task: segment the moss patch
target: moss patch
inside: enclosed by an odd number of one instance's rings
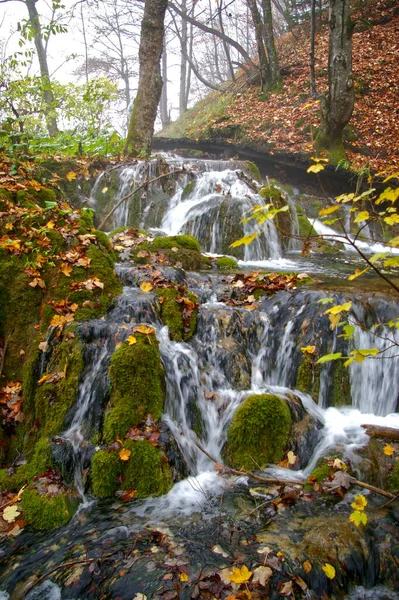
[[[393,493],[398,493],[399,491],[399,462],[397,461],[394,466],[393,470],[390,477],[389,476],[388,485],[388,489]]]
[[[224,455],[227,463],[236,468],[242,468],[248,470],[265,467],[267,463],[276,462],[282,459],[289,435],[291,426],[291,414],[289,408],[284,400],[277,396],[268,394],[249,396],[237,410],[230,425]]]
[[[126,342],[112,355],[109,372],[111,383],[111,399],[105,414],[103,432],[104,440],[108,443],[115,441],[116,437],[123,438],[131,426],[139,424],[145,418],[147,414],[151,414],[154,419],[158,420],[163,412],[165,389],[163,368],[161,363],[157,340],[154,335],[135,334],[137,343],[131,346]]]
[[[234,270],[238,269],[238,265],[237,261],[233,258],[225,256],[221,257],[216,258],[216,264],[218,269],[221,270]]]
[[[179,291],[174,287],[168,288],[160,288],[156,290],[157,297],[164,298],[160,307],[161,317],[164,324],[168,326],[169,330],[169,335],[172,340],[179,341],[185,341],[191,339],[195,333],[197,322],[197,318],[198,310],[193,308],[191,316],[187,320],[185,325],[183,316],[184,304],[179,304],[176,300],[184,297],[194,303],[198,302],[196,296],[187,290]]]
[[[71,498],[63,494],[53,496],[49,495],[41,495],[35,490],[28,489],[24,491],[21,501],[21,506],[24,518],[27,522],[29,526],[36,530],[42,530],[51,529],[66,524],[71,518],[76,507]]]
[[[312,397],[316,403],[318,400],[320,385],[320,373],[321,367],[313,362],[312,358],[308,353],[304,353],[297,372],[297,378],[295,387],[300,391],[307,393]]]
[[[114,495],[117,489],[128,490],[136,490],[136,497],[157,496],[168,492],[172,485],[172,474],[167,460],[163,452],[146,441],[140,441],[126,440],[124,445],[131,453],[128,461],[121,461],[117,452],[109,452],[102,450],[95,454],[92,461],[92,487],[94,494],[100,497],[106,497]]]
[[[179,248],[184,248],[190,250],[195,250],[200,252],[200,245],[197,239],[192,236],[186,235],[178,235],[176,236],[163,237],[155,238],[152,244],[152,248],[156,250],[170,249],[174,247]]]

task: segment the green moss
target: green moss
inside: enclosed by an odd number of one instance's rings
[[[158,496],[168,492],[172,486],[172,476],[170,468],[165,456],[159,448],[155,447],[147,441],[140,441],[126,440],[125,447],[131,451],[131,455],[123,470],[124,478],[122,489],[126,490],[137,489],[137,497]]]
[[[238,268],[238,264],[236,260],[233,258],[225,256],[221,257],[216,258],[216,264],[218,269],[223,270],[234,270]]]
[[[182,200],[186,199],[192,192],[195,186],[196,180],[194,179],[188,183],[185,187],[182,193]]]
[[[388,488],[392,493],[396,493],[396,495],[399,491],[399,461],[396,461],[392,472],[389,478],[388,483]]]
[[[284,400],[277,396],[268,394],[249,396],[237,410],[229,427],[226,447],[224,453],[226,460],[231,466],[248,470],[265,467],[267,463],[276,462],[282,459],[285,447],[288,441],[291,425],[291,414],[289,408]]]
[[[320,365],[313,364],[312,358],[308,353],[304,353],[298,369],[296,383],[295,387],[300,391],[307,393],[312,396],[313,399],[316,403],[318,400],[320,384]]]
[[[13,192],[10,191],[5,188],[0,187],[0,212],[6,212],[8,209],[8,202],[13,202],[13,198],[14,196]]]
[[[128,230],[129,228],[129,226],[122,226],[117,228],[116,228],[109,233],[109,237],[111,238],[115,235],[119,233],[122,233]]]
[[[118,452],[108,452],[102,449],[94,455],[92,462],[92,468],[91,472],[93,493],[99,497],[106,497],[113,496],[118,489],[129,490],[136,490],[136,497],[157,496],[168,492],[172,485],[172,475],[168,462],[160,448],[155,447],[147,441],[140,441],[126,440],[124,445],[131,453],[128,461],[121,461]]]
[[[254,162],[250,161],[249,160],[246,164],[246,169],[253,179],[260,183],[262,178],[260,172],[259,167]]]
[[[195,303],[197,302],[196,296],[187,290],[180,292],[174,287],[169,288],[160,288],[155,290],[157,295],[163,298],[163,302],[160,306],[161,318],[164,324],[168,326],[170,339],[177,341],[190,340],[195,333],[197,322],[197,317],[198,311],[194,308],[187,327],[185,328],[183,320],[183,311],[184,305],[177,303],[175,299],[184,297]]]
[[[336,407],[348,405],[351,405],[350,380],[349,369],[345,367],[342,361],[335,361],[333,365],[333,377],[332,390],[331,405]]]
[[[281,193],[279,189],[273,185],[267,185],[263,187],[262,187],[259,193],[263,199],[270,201],[275,200],[279,201],[281,197]]]
[[[46,207],[46,202],[57,202],[57,197],[55,191],[51,189],[47,188],[42,188],[38,190],[32,187],[30,187],[25,190],[19,190],[16,194],[17,202],[23,206],[28,206],[32,204],[32,203],[44,208]]]
[[[22,465],[16,469],[14,474],[8,475],[8,469],[0,469],[0,489],[10,491],[18,491],[27,483],[31,481],[32,477],[30,469],[28,464],[24,464],[26,465]]]
[[[73,338],[69,340],[64,340],[55,348],[47,369],[49,373],[56,373],[65,372],[65,376],[58,383],[44,383],[37,387],[35,398],[35,415],[40,424],[40,431],[41,435],[50,437],[61,432],[63,427],[63,423],[68,410],[72,407],[77,398],[79,379],[84,367],[82,351],[82,346],[77,338]]]
[[[95,214],[93,210],[89,208],[84,208],[81,210],[80,217],[80,233],[87,233],[87,229],[88,230],[94,229],[94,223],[93,219]]]
[[[54,528],[66,524],[72,517],[76,505],[70,498],[63,494],[53,496],[47,495],[40,495],[35,489],[26,489],[22,495],[21,504],[23,515],[29,526],[36,530],[45,530]]]
[[[92,489],[94,494],[100,498],[105,497],[113,496],[120,485],[118,482],[122,467],[120,458],[116,452],[108,452],[104,450],[99,450],[93,457],[91,465],[91,469]]]
[[[300,236],[305,237],[313,236],[317,236],[317,233],[313,226],[311,222],[304,214],[300,215],[298,213],[298,218],[299,232]]]
[[[94,233],[98,241],[106,250],[112,254],[113,252],[112,244],[111,243],[108,235],[104,232],[99,230],[95,230]]]
[[[174,247],[178,248],[182,248],[190,250],[195,250],[200,252],[200,246],[198,240],[192,236],[186,235],[176,235],[178,236],[163,237],[155,238],[152,244],[152,249],[157,250],[170,249]]]
[[[32,478],[37,475],[41,475],[53,467],[53,461],[51,447],[49,439],[45,438],[41,438],[36,444],[33,453],[32,459],[29,465],[29,471],[32,477]]]
[[[154,419],[158,420],[163,412],[164,400],[164,377],[163,368],[161,364],[158,343],[154,335],[135,334],[137,343],[130,346],[126,341],[112,356],[109,370],[111,385],[111,398],[105,414],[104,421],[103,436],[106,442],[110,443],[114,441],[116,437],[123,438],[131,426],[139,424],[145,418],[147,414],[151,414]]]

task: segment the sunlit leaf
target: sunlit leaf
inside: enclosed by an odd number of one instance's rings
[[[129,337],[128,335],[127,341],[129,345],[133,345],[137,343],[137,340],[135,336],[131,335]]]
[[[314,354],[316,350],[316,346],[307,346],[305,347],[301,347],[301,350],[303,353]]]
[[[153,288],[153,284],[147,280],[140,285],[140,289],[144,292],[150,292]]]
[[[395,257],[397,258],[392,258],[388,259],[383,263],[384,267],[399,267],[399,257]]]
[[[354,223],[358,223],[359,222],[364,221],[370,218],[369,212],[367,211],[361,211],[354,220]]]
[[[125,448],[122,448],[119,453],[120,460],[124,461],[128,461],[131,455],[131,451]]]
[[[394,454],[395,450],[392,446],[388,445],[386,445],[383,449],[384,454],[388,456],[392,456]]]
[[[362,275],[369,270],[370,267],[366,267],[366,268],[362,270],[358,269],[355,269],[355,272],[347,278],[350,281],[354,280]]]
[[[183,572],[179,574],[179,578],[181,582],[188,582],[189,580],[189,576],[185,573]]]
[[[260,232],[255,232],[255,233],[247,235],[234,242],[229,246],[233,248],[243,245],[248,245],[255,239],[260,235]]]
[[[334,353],[322,356],[317,360],[316,364],[321,364],[342,358],[342,353],[340,352],[336,353]]]
[[[325,169],[324,165],[318,163],[313,165],[312,165],[307,169],[307,173],[317,173]]]
[[[368,520],[366,513],[357,510],[351,513],[349,518],[351,522],[353,522],[356,526],[365,525],[367,524]]]
[[[341,209],[341,206],[339,206],[335,205],[324,209],[321,209],[319,212],[319,216],[325,216],[333,213]]]
[[[243,583],[249,580],[252,575],[252,572],[248,569],[246,565],[243,565],[241,568],[235,567],[229,575],[229,578],[231,582],[239,584]]]
[[[334,579],[336,574],[335,568],[330,564],[329,563],[325,563],[322,567],[322,569],[327,577],[330,579]]]
[[[355,496],[354,497],[354,502],[350,504],[352,508],[357,511],[364,511],[365,507],[367,506],[368,502],[364,495],[360,494]]]
[[[341,305],[336,305],[328,309],[323,313],[326,314],[331,314],[336,315],[342,313],[340,312],[348,311],[350,310],[352,306],[352,302],[350,301]]]
[[[75,172],[71,171],[69,171],[65,176],[68,181],[70,181],[75,180],[77,176]]]
[[[155,329],[153,327],[142,325],[141,325],[137,327],[134,327],[134,331],[140,333],[147,335],[150,335],[155,333]]]

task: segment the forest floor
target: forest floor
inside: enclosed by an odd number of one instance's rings
[[[250,85],[243,74],[233,83],[226,84],[222,92],[213,92],[194,106],[189,112],[159,134],[168,137],[189,137],[195,139],[222,138],[226,141],[237,143],[242,142],[270,152],[285,152],[311,155],[315,152],[313,142],[319,123],[320,100],[312,98],[309,91],[309,58],[310,46],[308,25],[303,25],[292,32],[280,37],[277,41],[281,69],[283,77],[281,90],[271,93],[261,92],[259,85]],[[348,163],[341,165],[358,171],[370,169],[375,172],[396,171],[399,167],[399,8],[396,2],[391,0],[364,2],[352,17],[357,23],[353,37],[353,69],[355,92],[355,109],[351,120],[345,131],[345,141]],[[318,95],[326,92],[328,83],[328,25],[324,21],[316,38],[316,83]]]

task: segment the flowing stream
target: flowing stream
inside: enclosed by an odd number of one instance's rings
[[[88,544],[96,545],[104,536],[115,544],[146,527],[165,527],[175,519],[191,519],[195,514],[212,510],[214,499],[226,491],[226,479],[218,475],[208,454],[221,463],[228,426],[237,408],[250,394],[271,393],[290,399],[294,395],[314,424],[309,441],[303,440],[300,469],[294,471],[271,466],[267,471],[282,478],[303,480],[308,477],[320,457],[338,446],[343,450],[343,458],[355,466],[359,459],[357,452],[366,445],[369,439],[361,425],[365,423],[399,428],[398,401],[399,397],[398,356],[399,335],[384,327],[364,330],[362,323],[381,323],[399,315],[397,303],[377,294],[370,298],[351,295],[355,334],[352,341],[346,343],[332,330],[319,302],[327,293],[311,290],[281,292],[260,302],[255,311],[229,306],[218,300],[218,286],[224,286],[223,277],[215,274],[185,275],[184,284],[199,296],[200,304],[196,336],[188,343],[169,340],[168,330],[160,321],[153,295],[140,290],[136,281],[134,265],[126,262],[118,265],[118,271],[125,288],[107,318],[80,325],[80,334],[85,347],[85,366],[75,407],[61,437],[67,449],[60,460],[68,463],[83,504],[72,522],[56,534],[53,547],[59,562],[73,558],[74,539],[81,527]],[[90,437],[98,428],[109,395],[108,366],[117,340],[123,341],[134,324],[150,325],[155,328],[166,378],[166,399],[163,425],[174,437],[185,477],[178,481],[167,495],[113,508],[108,502],[99,511],[87,491],[85,473],[95,449]],[[178,180],[175,192],[165,205],[164,213],[154,227],[168,235],[190,233],[199,239],[203,251],[219,255],[226,252],[226,238],[262,231],[253,244],[246,246],[240,266],[247,269],[254,264],[266,268],[279,264],[289,268],[296,264],[297,248],[291,246],[285,256],[275,225],[269,221],[261,226],[252,221],[237,229],[238,218],[262,201],[250,184],[241,177],[242,164],[197,162],[198,171],[189,189],[187,175]],[[374,347],[384,351],[384,359],[371,359],[351,365],[347,378],[348,387],[342,392],[342,406],[333,406],[334,376],[331,364],[321,365],[319,390],[313,397],[297,389],[303,354],[299,347],[311,344],[316,337],[325,352]],[[14,569],[8,564],[5,577],[0,578],[0,599],[12,598],[13,586],[45,562],[51,568],[52,560],[48,534],[37,542],[27,533],[18,550],[22,554]],[[141,168],[135,166],[122,169],[115,204],[145,177]],[[25,597],[52,600],[72,597],[70,589],[64,591],[49,579]],[[114,216],[114,226],[127,225],[129,218],[129,204],[125,203]],[[149,216],[144,210],[139,223],[145,227]],[[302,269],[312,265],[309,257],[299,263]],[[346,300],[342,293],[334,292],[336,303]],[[12,552],[9,547],[2,553],[12,561]],[[181,271],[176,270],[170,277],[182,278]],[[103,184],[101,175],[92,196]],[[142,591],[133,587],[130,598]],[[114,589],[107,597],[119,597]],[[298,221],[293,219],[293,229],[297,231]],[[373,598],[384,598],[377,590]],[[96,597],[88,593],[79,599]],[[207,454],[198,448],[198,441]],[[120,597],[128,598],[126,590]]]

